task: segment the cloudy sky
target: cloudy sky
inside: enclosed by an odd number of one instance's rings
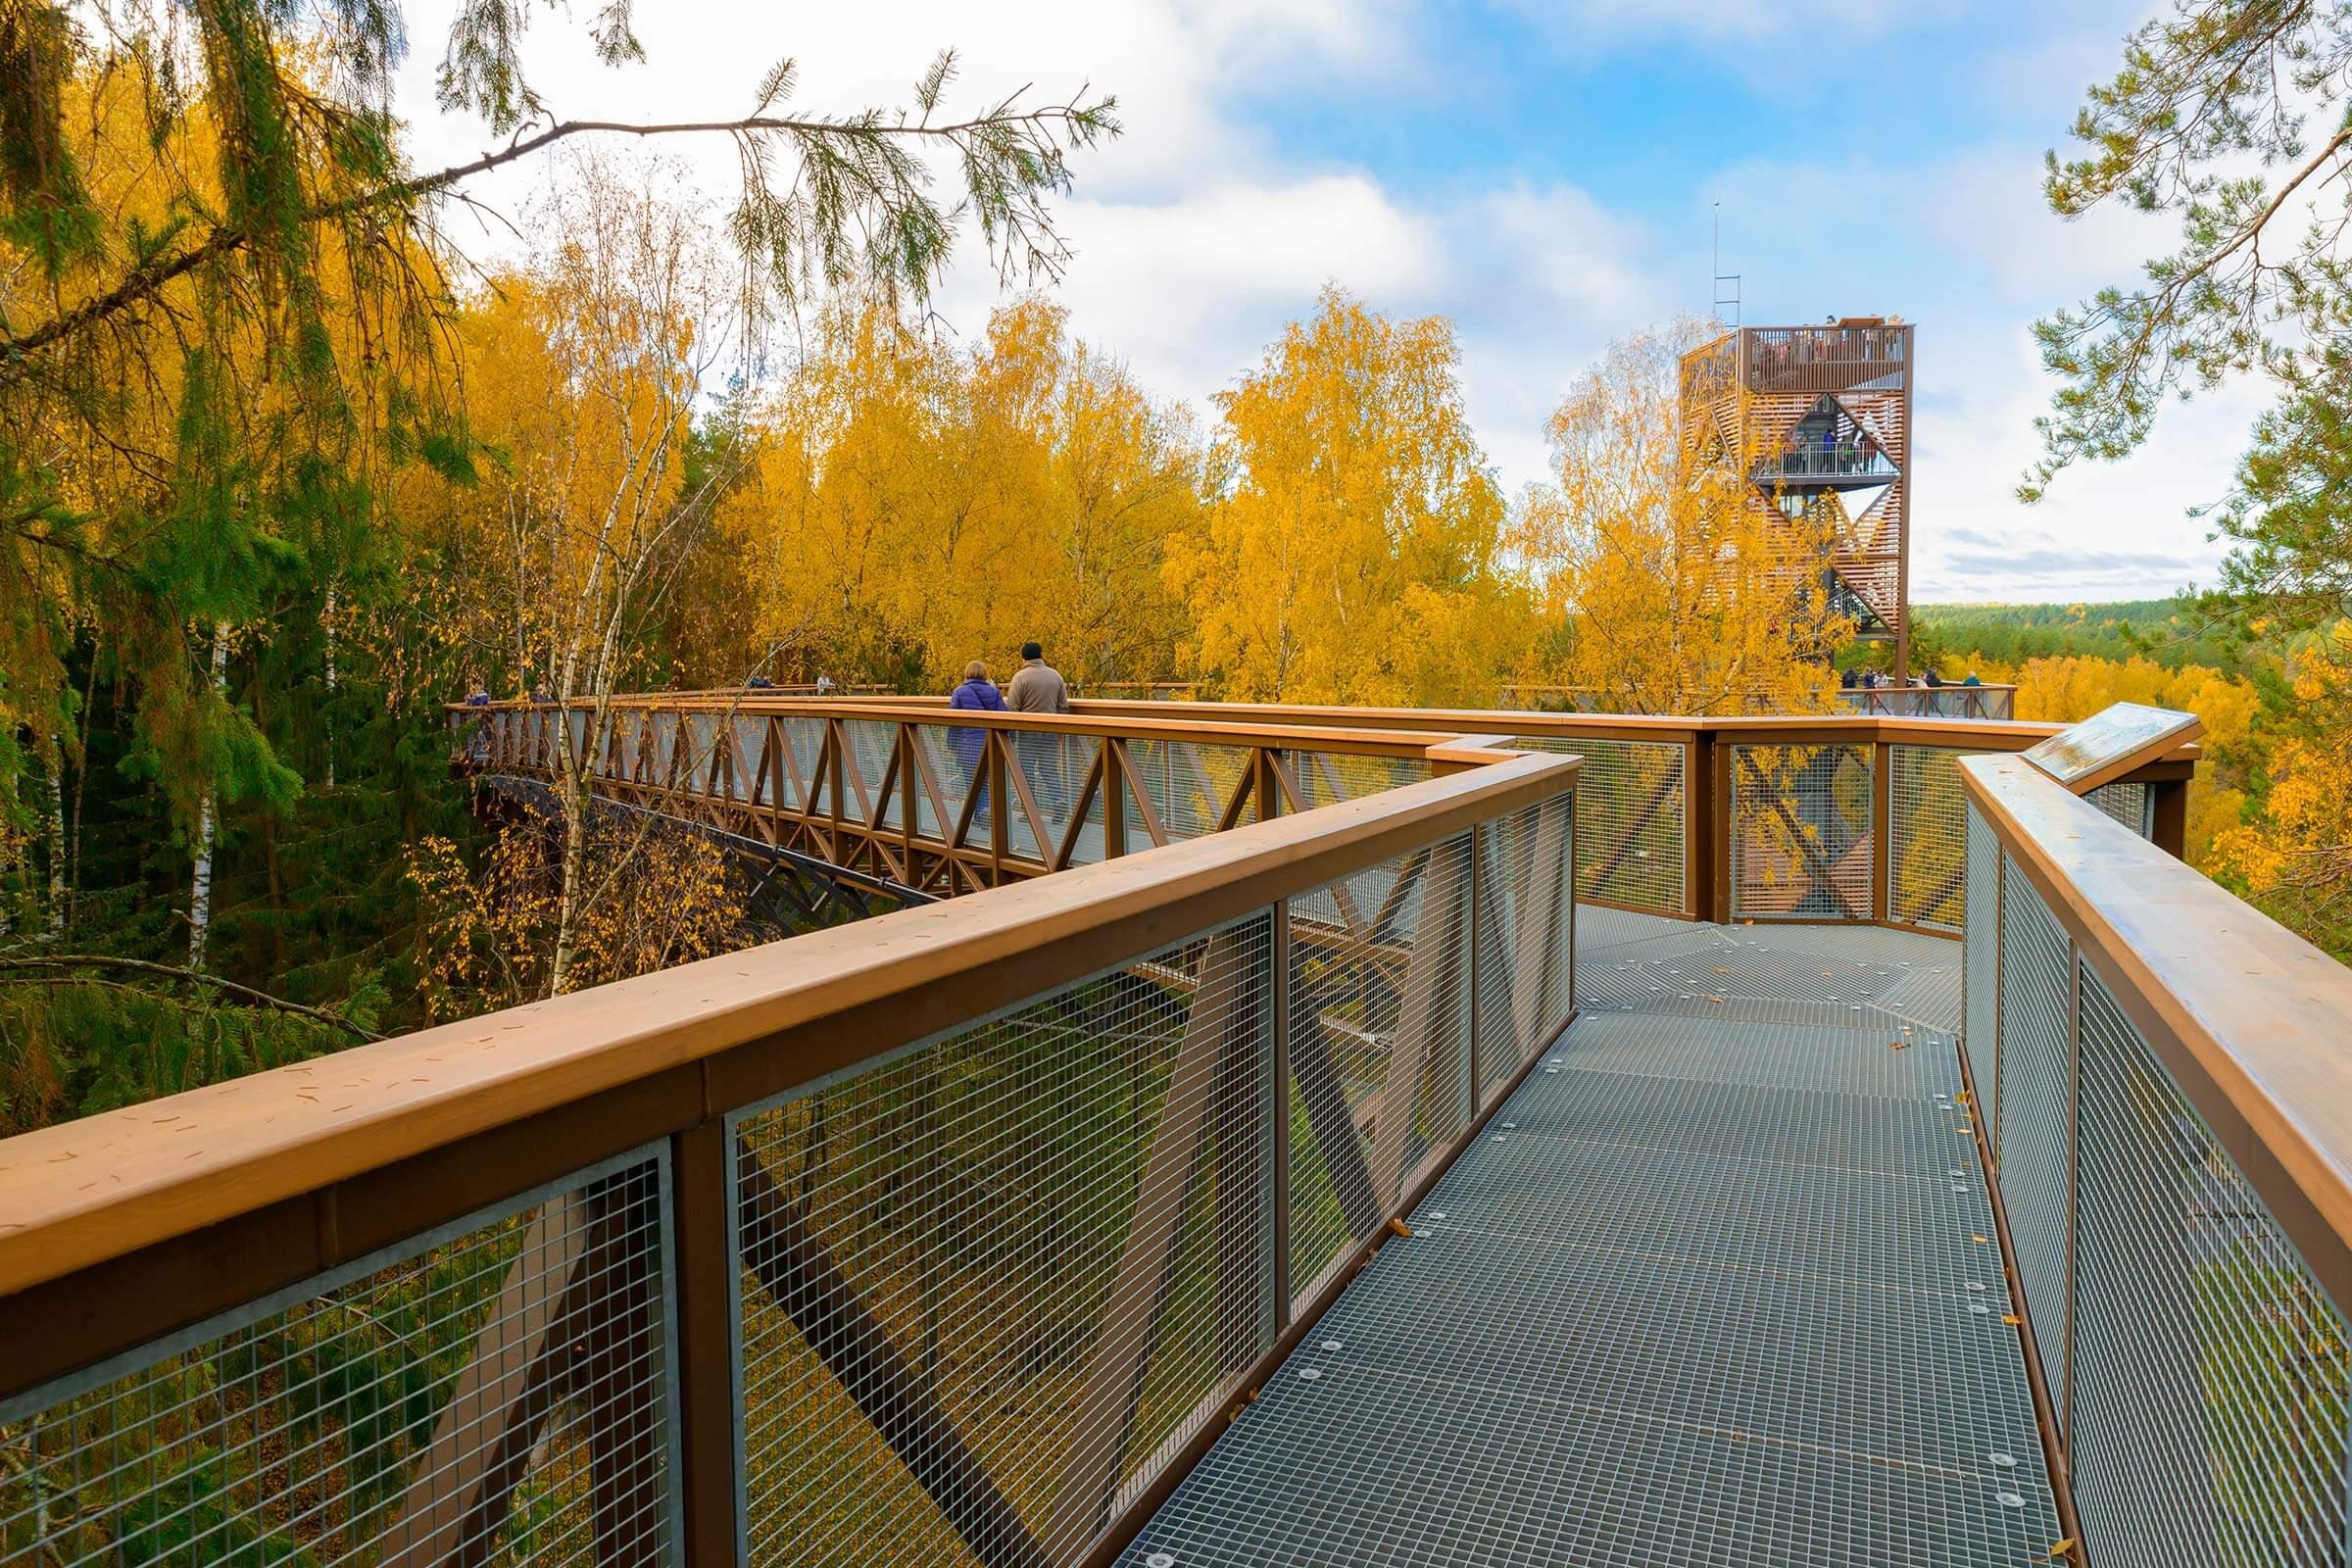
[[[1119,96],[1127,135],[1084,160],[1060,217],[1077,255],[1059,291],[1081,334],[1121,354],[1154,391],[1204,407],[1329,280],[1393,313],[1443,313],[1458,323],[1468,402],[1488,456],[1510,490],[1543,473],[1544,414],[1609,338],[1710,303],[1710,220],[1721,212],[1723,270],[1740,273],[1749,325],[1889,312],[1919,323],[1913,596],[1919,601],[2114,599],[2164,594],[2207,575],[2216,554],[2187,509],[2219,495],[2257,402],[2245,391],[2167,410],[2147,450],[2125,465],[2073,471],[2034,509],[2012,499],[2049,391],[2028,333],[2033,318],[2132,270],[2172,237],[2168,226],[2121,215],[2066,225],[2040,204],[2039,156],[2061,136],[2087,82],[2112,72],[2122,36],[2149,8],[2135,0],[1969,4],[1956,0],[1513,0],[1424,6],[1397,0],[1102,0],[977,7],[906,0],[883,9],[666,0],[637,7],[648,63],[609,72],[589,59],[578,24],[539,11],[529,48],[541,91],[558,116],[660,120],[742,114],[770,63],[796,57],[804,112],[899,104],[935,49],[952,44],[964,60],[955,101],[966,107],[1029,81],[1054,96],[1089,83]],[[422,168],[469,157],[490,144],[478,125],[437,114],[430,91],[445,24],[434,5],[417,4],[404,93]],[[983,325],[996,283],[974,245],[942,296],[943,315],[966,333]],[[714,137],[686,155],[713,199],[732,189],[733,155]],[[517,213],[542,171],[481,187],[494,204]],[[482,255],[512,241],[483,228],[468,242]]]

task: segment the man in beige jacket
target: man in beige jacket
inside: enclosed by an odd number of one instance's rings
[[[1022,662],[1005,689],[1006,704],[1015,713],[1065,714],[1070,710],[1066,684],[1060,673],[1044,661],[1041,643],[1031,640],[1020,648]],[[1053,812],[1065,812],[1069,805],[1063,762],[1064,736],[1027,731],[1016,736],[1015,748],[1023,771],[1036,787],[1042,808]]]
[[[1045,662],[1040,642],[1028,641],[1021,648],[1021,665],[1010,681],[1005,694],[1009,708],[1014,711],[1038,713],[1066,713],[1070,710],[1066,683],[1058,671]]]

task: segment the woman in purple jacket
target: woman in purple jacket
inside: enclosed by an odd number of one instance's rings
[[[992,682],[983,662],[975,660],[966,665],[963,681],[951,693],[950,705],[953,710],[1006,710],[1008,705],[999,688]],[[956,726],[950,730],[950,745],[970,779],[980,774],[980,761],[984,753],[986,731],[975,727]],[[978,800],[974,808],[974,829],[984,831],[989,804],[986,777],[977,777]]]

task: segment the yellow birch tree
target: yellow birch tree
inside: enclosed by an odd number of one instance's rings
[[[1851,621],[1834,612],[1822,585],[1829,545],[1827,525],[1805,515],[1776,517],[1759,502],[1752,452],[1724,449],[1725,432],[1753,428],[1747,418],[1687,420],[1681,377],[1682,358],[1717,330],[1712,323],[1688,318],[1620,340],[1570,389],[1546,425],[1555,461],[1555,485],[1531,492],[1518,511],[1511,545],[1531,565],[1562,649],[1553,672],[1563,684],[1588,690],[1606,710],[1702,714],[1824,710],[1833,702],[1832,655],[1853,632]]]
[[[1501,555],[1504,501],[1469,426],[1458,376],[1460,353],[1451,323],[1440,317],[1394,320],[1338,288],[1326,287],[1311,319],[1292,324],[1237,388],[1216,398],[1223,424],[1212,458],[1213,499],[1200,524],[1171,540],[1166,575],[1193,617],[1199,663],[1231,700],[1407,706],[1484,706],[1531,629],[1524,590]]]

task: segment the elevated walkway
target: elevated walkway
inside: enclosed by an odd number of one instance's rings
[[[1145,1530],[1123,1560],[1138,1565],[1520,1564],[2020,1564],[2046,1561],[2060,1531],[1959,1067],[1961,952],[1952,942],[1854,926],[1703,926],[1587,906],[1578,910],[1579,1019],[1409,1217],[1412,1236],[1386,1246]]]
[[[1093,703],[1059,718],[896,705],[657,697],[604,715],[507,706],[453,714],[462,771],[544,787],[574,760],[596,800],[918,895],[909,908],[0,1140],[0,1564],[268,1563],[368,1568],[764,1568],[783,1563],[1034,1568],[1400,1565],[2342,1568],[2352,1509],[2352,974],[2176,860],[2190,756],[2166,756],[2082,797],[2013,754],[2048,727],[1873,714],[1724,719]]]

